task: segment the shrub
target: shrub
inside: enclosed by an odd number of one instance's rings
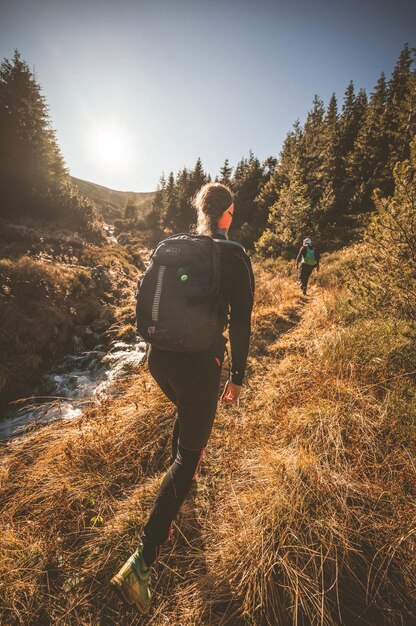
[[[282,251],[282,244],[280,238],[276,234],[276,233],[269,229],[266,229],[261,236],[257,242],[255,242],[255,249],[258,254],[263,258],[280,256]]]
[[[365,239],[366,245],[362,259],[351,286],[354,292],[366,307],[377,311],[386,310],[398,318],[416,322],[416,137],[412,144],[410,160],[397,164],[394,169],[395,190],[393,196],[384,199],[378,189],[374,194],[376,211],[368,227]]]

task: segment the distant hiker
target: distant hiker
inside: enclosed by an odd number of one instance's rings
[[[148,363],[151,374],[167,397],[176,405],[177,413],[173,428],[171,465],[164,478],[143,531],[140,545],[111,582],[129,604],[134,604],[142,614],[148,613],[151,597],[149,582],[151,567],[158,557],[160,546],[168,539],[170,528],[192,485],[213,426],[219,394],[221,372],[226,342],[223,332],[228,324],[231,347],[230,377],[220,398],[226,404],[238,404],[248,353],[254,289],[254,280],[250,261],[241,245],[228,240],[228,231],[233,218],[234,207],[232,194],[226,186],[218,183],[209,183],[201,188],[193,200],[197,213],[197,235],[183,234],[172,236],[161,242],[152,254],[152,261],[139,288],[136,311],[139,331],[151,345]]]
[[[296,259],[296,270],[301,265],[298,277],[300,287],[304,295],[306,295],[308,282],[314,267],[319,272],[320,257],[319,252],[313,247],[311,238],[308,237],[303,240],[303,244],[300,249]]]

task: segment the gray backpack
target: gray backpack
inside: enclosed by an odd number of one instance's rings
[[[214,342],[218,329],[220,270],[220,252],[218,243],[209,237],[179,234],[167,238],[158,244],[151,256],[151,262],[141,282],[137,297],[136,314],[138,330],[145,340],[159,349],[176,352],[202,352]]]
[[[172,235],[159,243],[151,256],[151,262],[140,284],[137,297],[136,314],[138,331],[147,342],[159,349],[174,352],[201,352],[209,348],[222,328],[220,320],[220,269],[221,255],[220,246],[224,244],[236,246],[244,250],[240,244],[226,240],[215,240],[210,237],[185,234]]]

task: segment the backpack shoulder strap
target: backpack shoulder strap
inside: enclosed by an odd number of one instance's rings
[[[243,245],[238,242],[232,240],[220,239],[212,238],[214,239],[212,240],[221,245],[231,246],[239,249],[246,253],[246,250]]]

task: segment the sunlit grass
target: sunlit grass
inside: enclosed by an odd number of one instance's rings
[[[405,329],[388,321],[360,319],[345,303],[345,289],[326,280],[311,289],[309,300],[301,297],[290,271],[282,277],[273,269],[256,265],[257,293],[253,324],[253,344],[240,409],[220,408],[200,476],[176,523],[172,539],[164,548],[156,569],[154,603],[146,623],[174,625],[261,625],[412,624],[415,602],[414,573],[416,566],[414,492],[415,399],[414,358]],[[169,459],[169,439],[173,412],[144,369],[123,381],[124,395],[104,401],[70,423],[55,423],[5,447],[0,471],[2,511],[1,572],[1,619],[8,624],[140,624],[141,618],[111,595],[107,582],[137,544],[138,537]]]

